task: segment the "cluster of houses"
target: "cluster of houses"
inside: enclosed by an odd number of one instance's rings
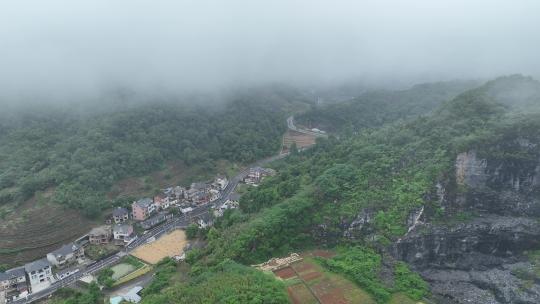
[[[81,270],[76,266],[87,261],[84,254],[84,246],[78,243],[72,242],[61,247],[47,254],[46,257],[0,273],[0,304],[8,303],[25,297],[30,293],[39,291],[49,287],[53,283]]]
[[[261,183],[264,178],[268,176],[272,176],[276,174],[276,171],[272,169],[268,168],[256,167],[252,167],[254,168],[250,168],[248,173],[244,179],[243,180],[244,183],[250,185],[255,186],[257,186]]]
[[[212,182],[193,182],[189,188],[179,186],[167,188],[161,193],[151,198],[144,198],[134,201],[131,205],[131,211],[123,207],[114,208],[106,224],[92,229],[88,234],[47,254],[46,257],[29,263],[23,266],[0,272],[0,304],[8,303],[26,297],[29,293],[36,292],[47,288],[57,280],[61,280],[80,271],[81,266],[90,262],[85,256],[85,247],[89,245],[102,245],[113,244],[119,246],[126,246],[137,238],[134,225],[139,225],[142,229],[147,230],[171,219],[173,215],[168,209],[173,206],[178,208],[182,213],[187,213],[199,205],[213,202],[219,199],[223,190],[228,186],[229,181],[224,175],[218,175]],[[238,207],[239,195],[233,192],[225,202],[216,208],[213,214],[207,213],[194,218],[194,222],[198,224],[200,228],[205,228],[213,224],[213,217],[219,217],[228,209],[234,209]],[[275,174],[275,170],[258,167],[250,169],[243,182],[250,185],[257,186],[264,178]]]

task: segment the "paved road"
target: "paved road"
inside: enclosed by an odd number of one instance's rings
[[[246,177],[249,172],[249,168],[263,165],[282,158],[286,157],[289,153],[284,153],[260,160],[252,164],[246,169],[242,171],[232,178],[226,187],[221,193],[220,198],[215,201],[194,208],[191,212],[175,217],[168,221],[158,226],[151,229],[131,243],[122,251],[110,257],[95,262],[87,266],[85,270],[55,282],[48,288],[38,292],[30,294],[27,298],[12,302],[17,304],[30,303],[49,296],[60,288],[70,286],[87,274],[93,274],[104,268],[109,267],[119,261],[121,257],[131,252],[140,246],[146,244],[150,238],[157,238],[175,229],[186,228],[191,222],[192,218],[211,212],[212,207],[218,207],[225,203],[229,196],[241,181]]]

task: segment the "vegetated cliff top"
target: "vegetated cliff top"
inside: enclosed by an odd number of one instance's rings
[[[507,79],[502,78],[460,94],[431,113],[421,117],[389,123],[377,128],[361,130],[356,134],[323,140],[312,149],[291,157],[276,166],[280,174],[268,180],[260,186],[247,192],[240,201],[240,209],[226,214],[217,224],[209,239],[209,247],[198,253],[196,265],[203,268],[230,259],[249,264],[308,246],[361,245],[375,248],[380,252],[387,252],[391,245],[401,242],[406,246],[399,250],[414,250],[415,246],[404,241],[412,226],[419,220],[435,225],[442,222],[458,224],[475,218],[478,213],[496,212],[487,225],[497,225],[496,220],[502,217],[525,216],[527,211],[518,214],[499,212],[498,207],[504,207],[509,192],[515,191],[516,178],[506,174],[505,168],[515,168],[520,176],[520,168],[525,165],[535,168],[540,160],[537,148],[540,144],[531,131],[540,129],[539,114],[513,115],[517,108],[508,105],[521,104],[523,94],[505,95],[505,104],[501,104],[492,92],[504,85],[507,91],[521,91],[523,81],[534,87],[535,81],[525,78],[512,79],[509,85]],[[497,176],[497,172],[504,175],[501,179],[480,178],[482,192],[467,186],[459,186],[455,181],[456,159],[459,154],[478,149],[478,157],[487,158],[487,163],[481,174]],[[479,196],[483,202],[497,201],[497,208],[486,209],[484,205],[474,203]],[[490,243],[489,234],[479,235],[487,249],[498,244]],[[524,196],[508,207],[518,210],[528,198]],[[524,175],[521,186],[526,178],[534,190],[534,177]],[[531,105],[535,106],[540,100],[535,100],[532,94],[526,94]],[[500,261],[483,251],[486,261]],[[483,158],[472,164],[483,170]],[[459,241],[466,233],[450,238]],[[436,253],[434,248],[428,248],[427,255]],[[410,256],[417,259],[423,257],[412,252]],[[489,167],[492,161],[500,162],[495,167]],[[451,294],[448,290],[440,290],[441,294]],[[423,244],[430,244],[427,238]]]
[[[339,133],[357,131],[366,127],[376,127],[400,119],[409,118],[419,115],[426,114],[437,108],[443,102],[452,99],[459,94],[480,85],[477,81],[450,81],[442,82],[419,84],[405,90],[386,90],[368,91],[350,101],[319,106],[295,117],[298,123],[311,127],[317,127],[323,130]]]

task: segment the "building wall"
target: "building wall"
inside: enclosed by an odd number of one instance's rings
[[[146,219],[148,215],[148,213],[146,209],[142,208],[136,204],[133,204],[132,209],[133,215],[133,219],[141,221]]]
[[[126,214],[122,216],[113,216],[113,219],[116,224],[122,223],[128,220],[129,218],[129,214]]]
[[[101,235],[96,235],[94,236],[90,235],[89,238],[89,242],[92,244],[104,244],[109,243],[110,237],[112,235],[108,234],[105,234]]]
[[[46,284],[51,282],[53,281],[53,277],[52,272],[50,267],[48,267],[28,274],[30,285],[33,287],[42,284]]]

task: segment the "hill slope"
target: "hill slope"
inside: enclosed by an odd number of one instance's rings
[[[536,131],[540,126],[540,115],[532,112],[524,116],[516,114],[518,102],[504,97],[504,105],[488,93],[491,88],[506,85],[507,79],[503,78],[466,92],[445,103],[429,116],[361,132],[357,135],[339,140],[332,138],[322,141],[313,149],[291,157],[276,166],[280,174],[247,193],[240,202],[240,210],[227,213],[208,234],[209,246],[195,255],[199,271],[228,258],[247,265],[309,246],[353,245],[373,248],[383,259],[377,277],[357,282],[372,292],[381,304],[388,299],[387,293],[402,288],[409,296],[426,296],[418,280],[407,275],[405,280],[399,276],[408,270],[399,270],[395,260],[405,260],[430,283],[433,297],[442,303],[537,303],[540,297],[536,256],[540,249],[540,198],[538,188],[540,177],[540,139]],[[361,267],[367,253],[361,253],[362,258],[356,262],[345,253],[346,266],[333,269],[347,273],[347,267]]]
[[[367,127],[377,127],[396,120],[426,114],[438,107],[443,102],[451,99],[459,94],[476,86],[478,83],[474,81],[456,81],[450,82],[431,83],[416,85],[409,89],[398,91],[383,90],[375,91],[369,91],[350,101],[320,106],[295,117],[298,123],[311,128],[315,127],[332,132],[354,132]]]
[[[22,109],[18,112],[0,112],[0,173],[0,264],[22,263],[42,256],[59,245],[81,236],[94,224],[87,219],[98,219],[103,210],[125,202],[124,198],[116,199],[110,190],[124,180],[164,169],[166,164],[173,163],[186,174],[193,172],[213,173],[218,164],[244,163],[275,154],[280,149],[281,137],[286,128],[285,119],[291,110],[305,105],[301,94],[291,89],[273,89],[264,91],[257,90],[239,94],[233,93],[221,102],[200,101],[200,105],[175,100],[105,105],[92,109],[87,105],[82,112],[77,107],[67,108],[56,106]],[[151,195],[154,188],[147,190]]]

